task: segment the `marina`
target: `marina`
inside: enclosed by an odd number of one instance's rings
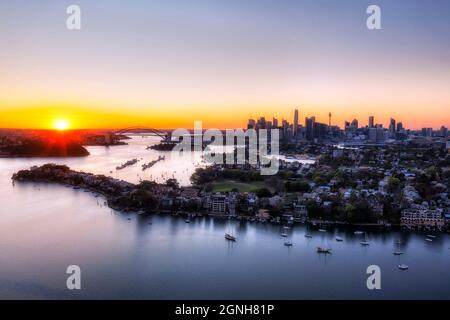
[[[327,232],[319,232],[319,223],[315,226],[296,222],[288,225],[280,219],[262,219],[243,217],[230,218],[223,216],[158,212],[137,214],[120,212],[108,207],[102,195],[74,188],[42,183],[11,183],[11,175],[19,170],[46,163],[48,159],[18,159],[13,162],[0,158],[0,191],[3,196],[0,241],[2,249],[2,259],[0,263],[0,295],[36,298],[64,298],[65,282],[54,276],[63,273],[68,264],[78,261],[88,278],[77,297],[148,299],[154,298],[243,299],[272,298],[298,299],[305,298],[348,299],[373,298],[373,293],[366,288],[366,267],[372,264],[379,264],[391,290],[383,290],[377,298],[384,299],[429,298],[450,299],[448,267],[450,263],[450,236],[444,233],[432,239],[430,231],[416,232],[396,229],[384,230],[328,224],[326,228]],[[120,164],[130,159],[142,157],[148,162],[166,155],[166,160],[142,173],[140,166],[130,166],[113,173],[113,177],[138,184],[140,179],[153,177],[161,183],[175,175],[182,185],[186,185],[199,159],[191,164],[178,162],[164,153],[145,149],[150,138],[133,137],[128,146],[118,146],[111,150],[94,146],[88,148],[91,155],[88,161],[80,159],[59,159],[55,161],[80,171],[109,175],[113,168],[110,159],[112,151]],[[371,246],[360,245],[366,231]],[[133,285],[133,291],[123,291],[124,284]],[[318,247],[331,250],[332,254],[317,251]],[[270,290],[255,290],[255,282],[262,287]],[[401,264],[408,265],[408,270],[399,269]],[[27,265],[19,263],[29,256]],[[15,209],[20,203],[20,215]],[[59,250],[47,250],[56,246]],[[28,288],[38,285],[34,291]],[[48,209],[36,211],[37,207]],[[433,242],[424,241],[425,237]]]

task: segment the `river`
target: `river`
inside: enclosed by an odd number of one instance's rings
[[[294,225],[293,229],[283,230],[280,226],[267,223],[231,221],[221,219],[197,218],[186,224],[183,218],[158,215],[148,216],[118,213],[105,206],[104,200],[84,191],[57,185],[25,183],[12,184],[10,177],[15,171],[50,162],[65,164],[76,170],[110,175],[133,182],[143,179],[154,179],[161,182],[174,176],[183,185],[189,184],[189,178],[196,166],[202,165],[200,155],[195,155],[193,162],[182,161],[167,154],[165,159],[144,172],[140,169],[142,164],[156,159],[164,153],[145,149],[146,145],[157,142],[156,138],[135,136],[127,146],[105,147],[88,147],[91,156],[83,158],[45,159],[0,159],[0,298],[51,299],[318,299],[450,299],[450,236],[442,234],[431,242],[425,241],[425,234],[394,231],[388,232],[368,232],[369,246],[361,246],[362,236],[356,235],[350,230],[335,229],[324,232],[309,230],[303,225]],[[77,264],[81,269],[81,290],[67,290],[66,285],[66,267]],[[369,290],[366,285],[367,276],[366,270],[369,265],[378,265],[381,270],[381,290]],[[142,159],[139,163],[119,171],[114,168],[133,158]],[[332,255],[320,255],[314,250],[318,245],[332,248]],[[395,243],[400,238],[404,255],[396,256],[391,253],[397,249]],[[224,240],[224,232],[231,232],[239,239],[234,243]],[[293,246],[287,248],[279,232],[286,232]],[[410,268],[405,271],[398,270],[398,264],[407,264]],[[334,241],[337,235],[343,238],[342,242]],[[311,233],[312,239],[305,238],[305,232]]]

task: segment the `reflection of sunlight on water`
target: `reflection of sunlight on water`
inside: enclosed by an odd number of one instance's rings
[[[22,159],[9,159],[8,163],[4,162],[0,162],[0,170],[3,165],[12,172],[22,169],[27,169],[33,165],[41,165],[50,162],[68,165],[71,169],[98,174],[102,174],[134,183],[136,183],[140,180],[153,180],[159,182],[163,182],[170,178],[176,178],[181,185],[190,185],[190,178],[197,166],[204,166],[200,152],[192,152],[192,158],[186,155],[178,156],[170,152],[166,152],[149,149],[146,149],[147,146],[159,143],[160,138],[149,136],[132,136],[130,140],[125,140],[129,145],[108,147],[98,146],[93,146],[87,147],[90,153],[89,157],[77,158],[44,158]],[[165,160],[157,163],[152,167],[144,171],[142,169],[142,165],[151,161],[158,159],[159,156],[165,156]],[[140,160],[135,164],[120,170],[116,170],[117,167],[134,158]]]

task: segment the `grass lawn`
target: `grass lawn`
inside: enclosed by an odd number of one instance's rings
[[[241,182],[230,180],[224,180],[226,181],[215,182],[211,184],[213,188],[213,192],[228,192],[235,188],[239,190],[239,192],[253,192],[261,188],[266,187],[263,181]]]

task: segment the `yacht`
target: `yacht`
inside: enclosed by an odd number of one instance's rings
[[[331,254],[331,249],[322,247],[317,247],[316,249],[317,253],[320,253]]]
[[[356,235],[360,235],[364,233],[363,231],[355,231],[354,234]]]
[[[401,270],[407,270],[409,267],[408,266],[404,264],[400,264],[399,266],[398,264],[398,268]]]
[[[339,237],[334,238],[337,240],[335,241],[342,242],[343,240],[343,238]]]
[[[226,233],[225,235],[225,239],[227,240],[236,242],[236,237],[235,237],[231,235]]]
[[[318,229],[319,232],[326,232],[326,230],[324,229]]]
[[[284,233],[279,234],[283,237],[287,237],[287,235],[288,234]]]
[[[437,237],[434,235],[427,235],[426,237],[429,238],[434,239]]]
[[[404,252],[400,250],[400,243],[399,241],[395,242],[397,243],[397,247],[396,251],[393,252],[393,254],[398,256],[404,254]]]
[[[293,245],[293,243],[289,241],[285,241],[287,242],[284,242],[284,245],[288,247],[294,246]]]
[[[312,238],[312,235],[308,234],[305,234],[305,237],[308,238]]]
[[[369,246],[370,244],[370,243],[367,239],[367,234],[368,233],[364,232],[365,237],[364,241],[361,241],[360,244],[364,246]]]
[[[429,238],[424,239],[429,242],[433,242],[433,240]]]

